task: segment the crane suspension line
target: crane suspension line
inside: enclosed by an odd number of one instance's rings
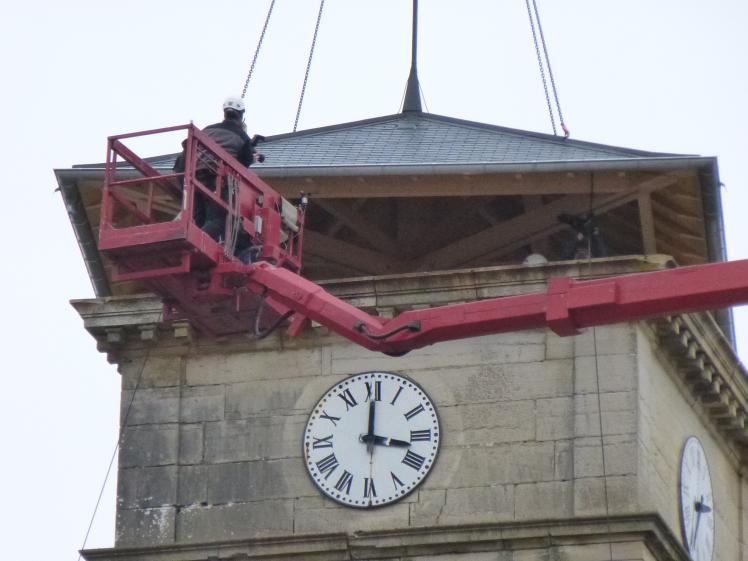
[[[530,5],[530,0],[525,0],[537,58],[552,127],[553,135],[557,135],[556,119],[554,113],[545,72],[547,67],[548,73],[559,122],[565,138],[569,137],[570,133],[564,121],[559,98],[551,66],[549,54],[542,27],[536,0],[532,0],[532,9]],[[539,34],[540,42],[538,39]]]
[[[271,1],[256,49],[245,81],[241,95],[241,98],[244,99],[256,64],[261,47],[263,43],[270,18],[275,4],[275,0],[271,0]]]
[[[306,89],[310,70],[319,30],[322,15],[324,6],[325,0],[320,0],[320,5],[313,37],[307,64],[299,101],[293,128],[293,132],[296,132]]]

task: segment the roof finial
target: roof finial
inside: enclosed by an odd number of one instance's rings
[[[413,111],[418,112],[422,111],[420,95],[420,87],[417,72],[417,31],[418,9],[418,0],[413,0],[412,46],[412,54],[411,65],[402,111],[407,112]]]

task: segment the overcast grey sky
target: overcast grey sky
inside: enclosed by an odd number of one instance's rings
[[[0,440],[3,450],[0,472],[5,506],[0,515],[7,559],[76,559],[117,436],[119,377],[97,349],[67,300],[93,294],[51,170],[104,160],[107,135],[194,121],[200,127],[218,120],[223,97],[240,93],[270,0],[181,0],[113,2],[70,0],[15,3],[5,10],[0,45],[4,85],[0,94],[5,203],[1,231],[4,242],[2,285],[6,314],[2,325],[3,389],[0,393]],[[744,137],[748,122],[746,74],[748,4],[739,0],[538,0],[566,122],[577,139],[656,151],[719,156],[730,259],[748,257],[745,212],[748,200]],[[421,0],[419,70],[427,107],[431,113],[536,131],[551,132],[523,0]],[[399,109],[409,65],[410,0],[327,0],[299,129],[395,113]],[[249,131],[270,134],[291,131],[318,7],[318,0],[278,0],[247,97]],[[88,546],[100,547],[112,545],[114,488],[111,482]],[[177,151],[178,146],[162,146],[161,152]]]

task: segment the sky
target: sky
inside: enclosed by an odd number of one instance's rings
[[[5,507],[0,512],[6,558],[76,559],[117,439],[119,376],[86,332],[68,300],[94,296],[52,170],[104,160],[107,135],[193,122],[201,127],[219,120],[223,97],[240,94],[270,0],[132,0],[126,4],[93,0],[14,2],[5,9],[0,48],[4,87],[0,90],[1,156],[6,179],[4,212],[0,225],[3,243],[2,292],[6,295],[2,325],[3,389],[0,393],[0,479]],[[740,0],[537,0],[566,123],[573,138],[632,148],[719,157],[729,259],[748,258],[745,212],[748,202],[744,136],[748,125],[748,81],[746,74],[748,4]],[[541,132],[551,132],[525,5],[522,0],[421,0],[418,67],[427,110],[435,114]],[[299,130],[399,112],[410,62],[410,0],[326,0],[299,126]],[[319,3],[315,0],[278,0],[247,94],[249,133],[274,134],[292,130]],[[110,547],[114,541],[114,477],[110,478],[87,547]],[[740,355],[748,357],[748,314],[736,312]],[[178,145],[154,146],[155,154],[178,151]]]

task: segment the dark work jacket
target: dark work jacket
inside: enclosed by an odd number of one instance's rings
[[[253,156],[254,150],[252,142],[239,121],[231,120],[225,120],[221,122],[204,127],[203,131],[207,134],[223,148],[232,155],[242,164],[249,167],[253,162]]]

